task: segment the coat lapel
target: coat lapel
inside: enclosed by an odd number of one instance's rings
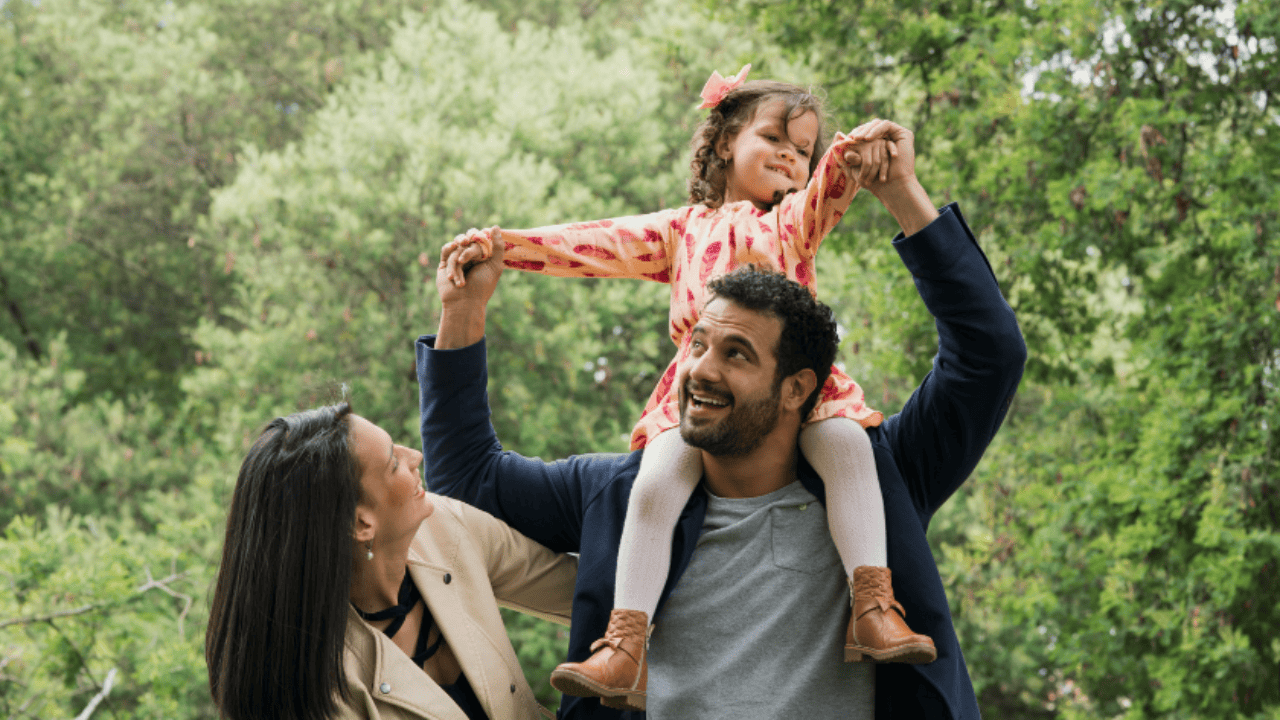
[[[520,706],[516,693],[507,691],[513,682],[522,682],[523,674],[519,667],[510,668],[500,659],[505,657],[504,648],[494,642],[474,616],[472,592],[477,592],[458,560],[460,539],[458,530],[452,525],[438,523],[424,529],[409,547],[408,571],[451,650],[489,717],[493,719],[530,716]],[[373,628],[350,609],[348,616],[348,661],[374,700],[403,708],[415,716],[443,720],[468,720],[443,689],[381,632]],[[464,563],[474,572],[483,573],[482,567]]]
[[[491,668],[491,663],[502,656],[500,648],[495,647],[486,634],[478,627],[466,605],[464,583],[457,569],[423,558],[411,549],[409,560],[409,572],[418,586],[437,625],[489,717],[497,718],[510,711],[510,701],[505,697],[495,697],[497,674],[506,679],[505,668]],[[449,584],[444,581],[446,574],[451,578]]]
[[[387,637],[360,618],[352,608],[348,615],[348,653],[361,660],[360,680],[375,701],[400,707],[410,712],[412,716],[442,720],[467,720],[448,695]]]

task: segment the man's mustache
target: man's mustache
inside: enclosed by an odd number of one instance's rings
[[[692,394],[696,394],[708,397],[728,403],[732,403],[733,397],[731,393],[727,391],[718,389],[690,380],[685,385],[683,389],[686,396],[692,399]]]

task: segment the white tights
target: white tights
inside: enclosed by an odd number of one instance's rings
[[[614,608],[642,611],[651,620],[667,579],[674,526],[703,472],[699,451],[686,445],[676,429],[659,434],[647,444],[631,494],[618,553]],[[837,417],[811,423],[801,430],[799,438],[800,451],[824,480],[829,529],[848,578],[859,565],[886,566],[887,552],[883,506],[870,439],[860,424],[847,418]]]

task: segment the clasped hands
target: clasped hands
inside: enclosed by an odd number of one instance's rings
[[[895,185],[911,180],[915,176],[914,135],[902,126],[887,120],[874,119],[859,126],[846,135],[837,132],[836,141],[850,140],[856,144],[843,153],[847,175],[878,198],[881,192]]]

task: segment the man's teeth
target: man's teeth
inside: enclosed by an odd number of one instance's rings
[[[701,405],[709,405],[717,407],[723,407],[729,404],[726,402],[707,397],[695,395],[693,398],[695,402]]]

